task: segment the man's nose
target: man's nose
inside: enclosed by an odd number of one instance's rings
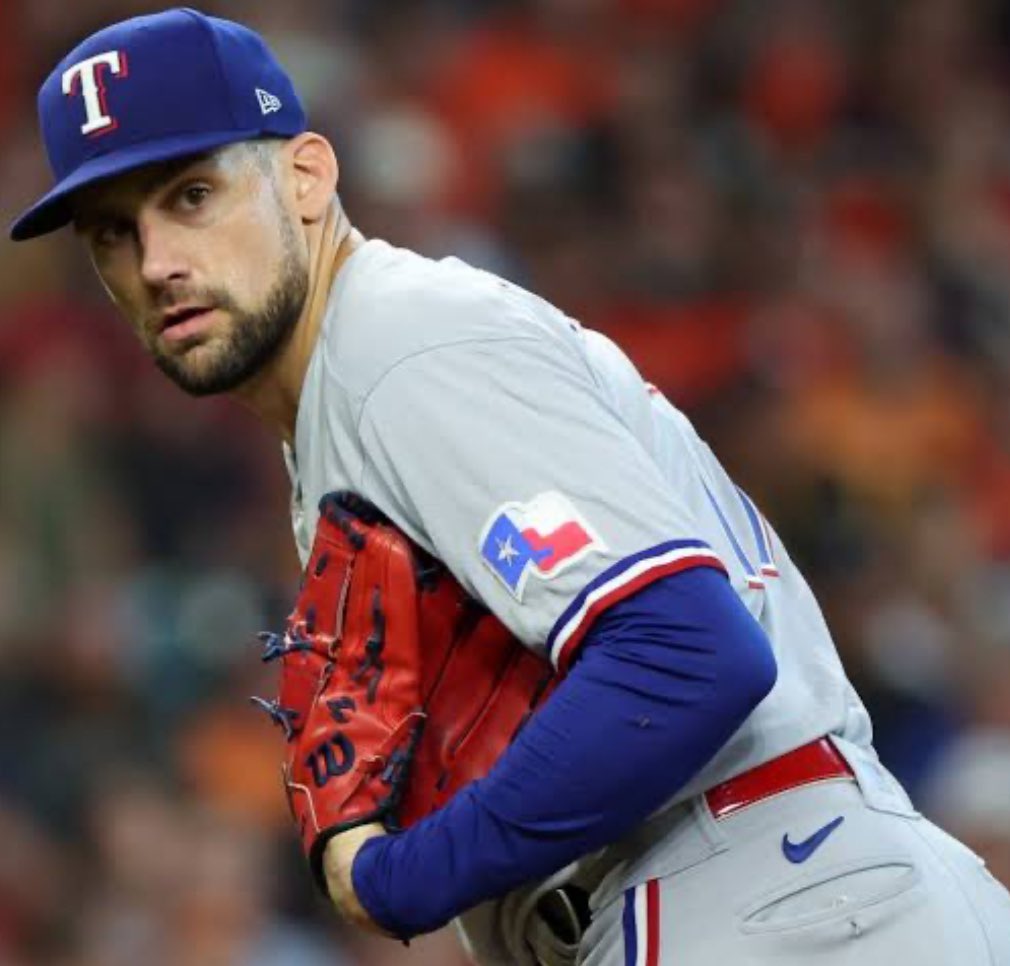
[[[155,214],[143,214],[138,217],[137,226],[141,257],[141,271],[144,281],[155,289],[170,282],[186,279],[190,273],[190,264],[183,233],[178,227],[169,224]]]

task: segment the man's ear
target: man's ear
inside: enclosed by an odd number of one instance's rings
[[[284,163],[296,211],[304,224],[316,222],[324,218],[333,200],[339,177],[339,166],[332,146],[326,138],[313,132],[306,132],[291,139],[284,147]]]

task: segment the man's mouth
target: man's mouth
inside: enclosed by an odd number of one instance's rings
[[[210,310],[205,306],[194,306],[181,308],[172,309],[163,313],[161,329],[163,331],[185,323],[190,320]]]
[[[214,306],[189,306],[166,311],[161,318],[161,337],[171,342],[179,342],[201,333],[210,319],[214,311]]]

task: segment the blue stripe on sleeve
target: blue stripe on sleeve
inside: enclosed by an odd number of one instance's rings
[[[560,630],[567,625],[584,606],[589,596],[603,586],[616,580],[619,576],[638,564],[651,558],[661,557],[670,551],[696,549],[711,552],[712,548],[704,541],[692,539],[668,541],[623,558],[588,582],[561,613],[549,633],[545,643],[548,653],[553,650],[555,638]],[[722,566],[717,557],[713,556],[713,566]]]

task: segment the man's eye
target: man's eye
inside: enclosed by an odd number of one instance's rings
[[[191,209],[199,208],[210,194],[210,189],[207,185],[198,184],[186,187],[181,193],[180,200],[183,207]]]
[[[95,245],[101,248],[110,248],[119,244],[128,236],[130,229],[129,225],[124,220],[106,223],[96,228],[92,235]]]

